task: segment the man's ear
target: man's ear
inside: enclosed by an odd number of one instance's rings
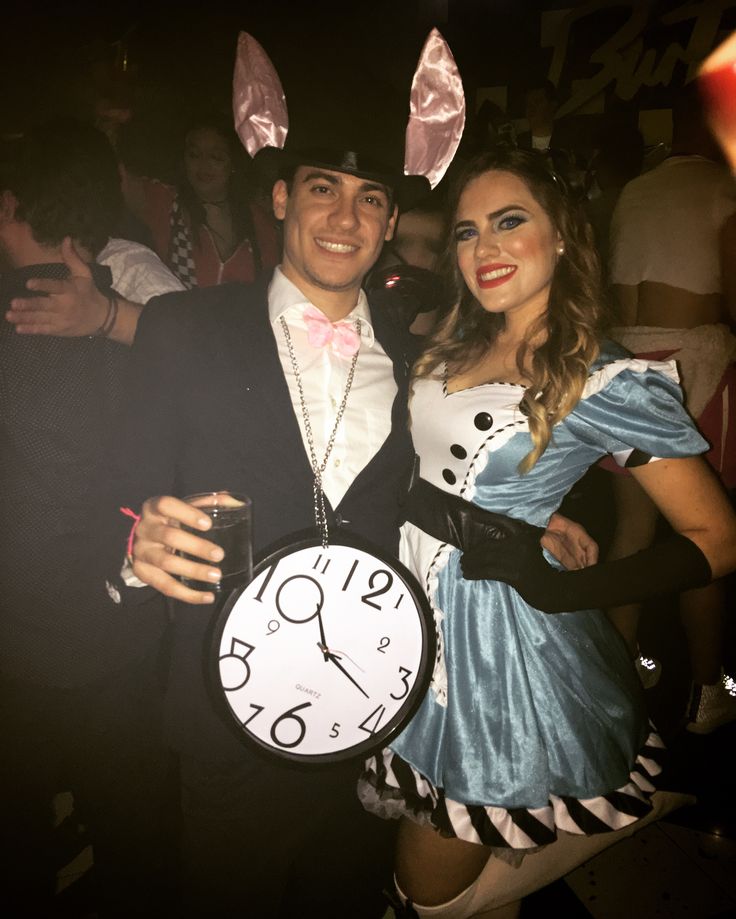
[[[389,241],[393,238],[398,217],[398,206],[395,205],[393,211],[392,215],[388,222],[386,233],[384,237],[384,241]]]
[[[15,219],[15,215],[18,207],[18,200],[12,191],[5,189],[0,194],[0,219],[4,222],[10,221]]]
[[[272,201],[274,214],[277,219],[284,220],[289,196],[287,185],[284,180],[279,180],[273,185],[272,196]]]

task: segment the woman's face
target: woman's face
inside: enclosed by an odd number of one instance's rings
[[[228,191],[228,183],[232,168],[232,161],[227,141],[214,129],[204,127],[191,130],[185,138],[184,161],[186,176],[199,199],[204,202],[220,202],[226,199]]]
[[[563,243],[546,212],[533,196],[525,182],[513,173],[493,170],[483,174],[470,181],[461,194],[456,214],[454,229],[458,265],[467,286],[485,311],[505,314],[508,327],[510,321],[527,326],[547,309],[552,279]]]

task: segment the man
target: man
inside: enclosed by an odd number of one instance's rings
[[[225,287],[160,300],[141,315],[134,350],[131,410],[136,415],[124,459],[129,470],[145,469],[145,480],[126,494],[126,503],[135,508],[149,494],[180,495],[222,489],[249,494],[254,502],[256,551],[285,535],[314,525],[313,476],[303,444],[305,427],[295,375],[288,353],[290,339],[303,381],[317,457],[321,458],[340,403],[346,406],[322,480],[331,528],[355,531],[395,554],[401,497],[407,485],[413,457],[406,423],[407,355],[403,335],[370,311],[360,283],[394,229],[396,214],[391,187],[346,165],[348,171],[300,164],[273,191],[274,213],[284,221],[284,257],[269,286]],[[385,908],[380,889],[390,880],[393,825],[365,814],[355,794],[355,764],[315,773],[261,761],[231,736],[212,708],[201,672],[209,615],[196,607],[177,604],[167,709],[169,737],[181,757],[185,875],[192,912],[235,916],[246,902],[256,915],[381,916]],[[179,528],[183,524],[201,530],[200,513],[176,497],[146,501],[136,536],[134,572],[139,578],[175,599],[198,605],[212,602],[214,596],[181,585],[176,574],[211,582],[220,576],[208,542]],[[360,356],[349,393],[345,397],[351,360],[330,347],[312,348],[304,316],[311,304],[331,322],[360,320]],[[201,564],[173,554],[175,548],[208,560]]]
[[[110,270],[92,262],[108,242],[120,202],[119,180],[113,152],[100,132],[75,122],[54,122],[30,131],[5,167],[0,204],[0,248],[5,266],[0,285],[3,313],[34,284],[64,284],[71,264],[99,300],[87,323],[91,337],[73,338],[21,336],[7,319],[0,320],[0,513],[3,519],[0,634],[0,727],[4,736],[0,768],[4,854],[0,897],[6,916],[44,915],[52,911],[56,866],[53,862],[51,798],[57,791],[71,789],[80,819],[87,825],[93,843],[98,910],[102,916],[157,912],[163,873],[161,823],[166,761],[160,741],[157,657],[166,617],[132,612],[126,620],[101,586],[105,565],[96,533],[98,517],[109,502],[110,436],[123,397],[127,350],[101,335],[123,333],[129,313],[117,312]],[[140,291],[123,266],[116,279],[130,296]]]
[[[525,116],[529,126],[529,130],[518,135],[517,142],[518,146],[525,149],[531,149],[546,153],[550,148],[554,149],[560,146],[558,142],[553,144],[553,136],[555,132],[555,115],[557,108],[557,94],[554,85],[548,80],[542,80],[528,87],[525,93]]]

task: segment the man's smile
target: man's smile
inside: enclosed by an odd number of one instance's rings
[[[321,248],[333,253],[342,254],[350,254],[356,251],[359,247],[358,245],[342,242],[333,241],[318,237],[315,237],[316,244]]]

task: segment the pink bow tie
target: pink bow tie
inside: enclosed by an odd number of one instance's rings
[[[310,305],[305,308],[303,315],[307,331],[309,344],[313,347],[318,348],[330,345],[333,351],[344,357],[352,357],[360,348],[360,338],[351,321],[343,320],[333,323],[318,309]]]

